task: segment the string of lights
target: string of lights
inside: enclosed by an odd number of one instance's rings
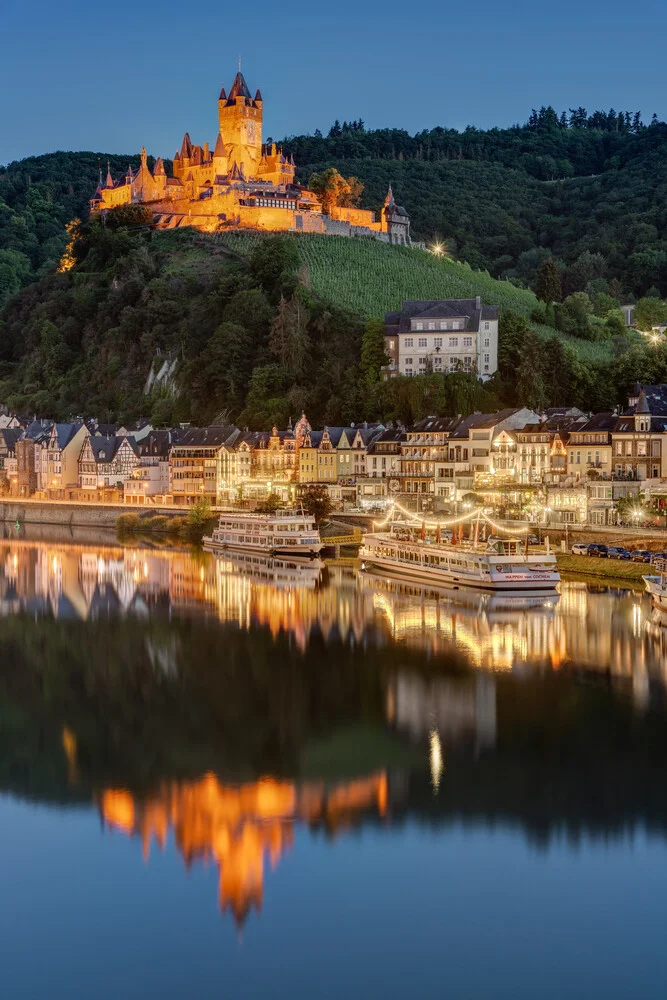
[[[455,518],[435,520],[428,520],[402,506],[397,501],[393,500],[389,504],[389,511],[385,519],[381,521],[373,521],[373,527],[384,527],[391,521],[396,510],[425,527],[435,528],[452,527],[479,518],[499,533],[511,535],[522,535],[528,532],[528,527],[515,528],[508,528],[500,524],[491,518],[480,508],[476,508]]]

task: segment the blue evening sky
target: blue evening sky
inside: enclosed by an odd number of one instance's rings
[[[183,0],[97,4],[75,0],[2,0],[0,7],[0,162],[59,149],[136,153],[144,143],[150,153],[172,156],[187,128],[195,142],[215,141],[217,95],[222,84],[230,88],[240,52],[248,86],[261,88],[265,101],[265,137],[328,129],[334,119],[363,118],[369,127],[402,127],[412,131],[434,126],[504,126],[526,119],[532,106],[551,102],[558,110],[572,106],[640,110],[647,121],[654,112],[667,119],[664,42],[667,31],[667,4],[662,0],[562,0],[554,3],[484,0],[471,4],[433,0],[409,3],[392,0],[338,0],[333,4],[259,0],[241,4],[189,4]]]

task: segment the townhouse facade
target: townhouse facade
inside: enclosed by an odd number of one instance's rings
[[[391,363],[383,370],[384,377],[407,376],[430,373],[447,373],[459,370],[475,374],[483,380],[490,378],[497,369],[499,307],[482,304],[481,296],[473,299],[450,300],[406,300],[401,310],[387,313],[385,317],[385,349]]]

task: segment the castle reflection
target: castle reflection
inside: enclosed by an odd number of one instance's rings
[[[259,626],[269,629],[273,637],[285,632],[304,651],[314,633],[327,640],[405,644],[430,656],[455,655],[467,666],[495,671],[576,668],[609,672],[629,685],[637,705],[647,700],[651,678],[663,684],[666,677],[661,627],[651,626],[650,602],[640,593],[609,587],[596,587],[578,582],[562,582],[561,594],[546,598],[527,598],[463,591],[436,590],[342,567],[325,567],[320,561],[292,563],[255,555],[214,556],[199,552],[11,540],[0,542],[0,614],[24,613],[87,620],[114,615],[148,616],[159,613],[205,616],[246,629]]]
[[[265,864],[267,859],[273,868],[293,843],[295,826],[301,822],[311,828],[323,826],[332,836],[371,816],[384,817],[387,809],[387,775],[381,772],[351,781],[329,784],[315,781],[300,784],[267,778],[241,785],[224,785],[212,773],[192,782],[170,783],[143,799],[121,789],[107,789],[99,797],[99,807],[103,822],[110,828],[141,839],[146,860],[152,840],[164,849],[171,829],[177,848],[188,868],[197,860],[216,863],[219,874],[219,903],[221,910],[231,912],[240,925],[252,909],[261,910],[263,896]]]

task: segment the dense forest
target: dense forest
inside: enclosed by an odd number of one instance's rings
[[[642,329],[667,319],[667,236],[667,125],[654,119],[647,126],[636,112],[587,113],[580,108],[563,115],[542,107],[524,125],[485,131],[436,128],[413,136],[399,129],[368,131],[362,121],[335,123],[327,135],[289,137],[284,144],[296,156],[302,182],[332,166],[364,185],[353,185],[364,206],[379,208],[389,183],[412,216],[414,237],[445,240],[447,257],[360,240],[315,237],[271,238],[231,233],[216,239],[189,233],[154,233],[142,228],[149,220],[120,213],[105,227],[87,220],[87,202],[108,159],[114,176],[139,159],[95,153],[57,153],[29,158],[0,169],[0,398],[15,408],[65,417],[86,412],[107,420],[148,413],[157,424],[175,420],[209,421],[223,415],[254,428],[282,424],[305,408],[314,422],[334,424],[369,419],[409,421],[431,412],[454,413],[520,402],[535,406],[568,403],[599,410],[621,403],[634,380],[667,380],[667,356],[662,341],[650,344],[624,329],[618,304],[636,299]],[[381,383],[378,371],[384,362],[381,315],[407,297],[464,297],[477,294],[502,307],[500,371],[485,387],[464,372]],[[166,358],[174,362],[175,376],[144,394],[146,379]]]
[[[201,424],[224,418],[255,429],[283,426],[305,409],[314,425],[338,425],[367,420],[410,422],[431,413],[455,415],[520,403],[535,406],[572,404],[601,411],[623,401],[634,380],[667,381],[667,348],[624,332],[611,317],[588,316],[586,293],[570,296],[562,308],[566,317],[581,309],[580,326],[604,338],[605,352],[581,358],[568,340],[548,327],[535,327],[530,317],[506,307],[501,316],[499,373],[484,385],[466,371],[381,381],[380,370],[385,361],[383,322],[365,319],[316,294],[300,258],[298,237],[270,236],[257,240],[248,258],[212,238],[189,232],[156,233],[141,227],[143,208],[137,207],[110,212],[105,226],[98,221],[73,226],[65,257],[69,270],[46,275],[11,298],[0,316],[0,398],[16,411],[56,416],[95,415],[101,420],[127,419],[146,413],[157,426],[186,420]],[[174,363],[174,377],[154,383],[146,393],[146,378],[167,360]],[[412,252],[403,248],[383,247],[387,254]],[[485,278],[493,300],[493,279]],[[330,238],[316,237],[327,246]]]
[[[294,136],[284,142],[297,159],[299,180],[307,182],[312,172],[331,166],[358,177],[365,185],[362,206],[379,209],[390,181],[400,203],[405,205],[412,219],[414,237],[428,241],[436,237],[446,240],[451,254],[498,277],[507,277],[526,287],[534,287],[540,262],[553,254],[569,291],[581,290],[568,271],[584,252],[602,255],[599,278],[612,283],[615,297],[638,297],[653,289],[667,295],[667,125],[654,119],[646,126],[637,112],[587,112],[582,107],[560,115],[551,107],[532,112],[527,123],[506,129],[480,130],[470,127],[461,132],[438,127],[412,136],[400,129],[366,131],[363,122],[335,123],[328,135]]]

